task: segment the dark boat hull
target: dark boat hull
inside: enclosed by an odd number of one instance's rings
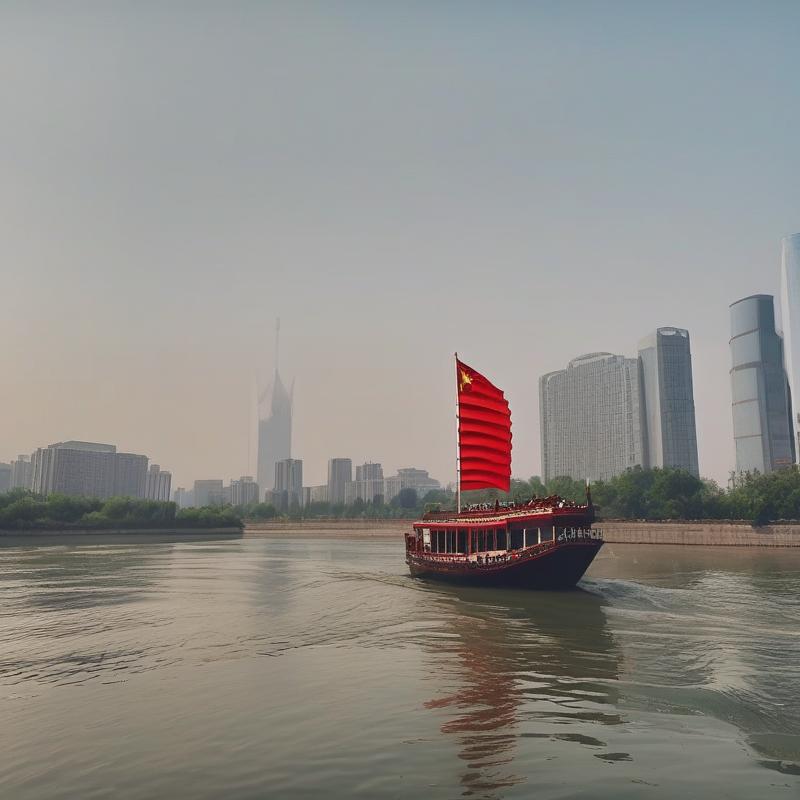
[[[439,561],[409,554],[407,561],[412,576],[465,585],[536,589],[561,589],[574,587],[581,578],[602,546],[602,540],[594,540],[560,543],[541,553],[488,565],[470,565],[460,560]]]

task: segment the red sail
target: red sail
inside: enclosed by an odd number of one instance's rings
[[[503,393],[482,375],[456,359],[458,390],[458,428],[461,490],[496,488],[506,491],[510,489],[511,466],[511,421],[509,407]]]

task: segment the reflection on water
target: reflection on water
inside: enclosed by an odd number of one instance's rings
[[[459,757],[467,764],[461,778],[465,796],[500,797],[505,788],[525,782],[525,777],[513,768],[518,739],[548,739],[603,748],[605,742],[582,731],[593,723],[599,725],[620,724],[620,716],[607,708],[617,702],[612,680],[616,677],[618,664],[613,641],[606,625],[602,597],[582,590],[558,593],[492,592],[489,604],[484,590],[445,587],[440,591],[433,612],[441,615],[452,635],[448,641],[426,647],[428,672],[431,683],[456,687],[424,703],[427,709],[450,708],[454,713],[441,727],[442,734],[455,736],[459,743]]]
[[[91,539],[0,541],[0,797],[31,800],[113,795],[123,798],[402,797],[558,798],[567,796],[672,798],[680,795],[741,798],[796,796],[800,785],[800,553],[692,548],[606,546],[577,591],[544,593],[457,588],[410,579],[405,570],[402,541],[269,538],[213,539]]]

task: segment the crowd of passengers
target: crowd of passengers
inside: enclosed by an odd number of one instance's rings
[[[494,504],[490,503],[480,503],[468,505],[465,510],[469,512],[485,511],[518,510],[542,508],[573,508],[578,507],[576,503],[570,500],[565,499],[557,495],[553,495],[543,498],[534,497],[529,501],[495,501]]]

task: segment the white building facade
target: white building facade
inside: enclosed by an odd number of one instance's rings
[[[780,289],[781,321],[786,371],[789,379],[793,445],[796,456],[800,453],[800,233],[783,238],[781,250]]]
[[[545,483],[560,475],[580,480],[607,480],[635,466],[644,464],[644,423],[640,393],[639,360],[598,351],[571,360],[566,369],[542,375],[539,382],[540,406],[541,456]]]
[[[117,453],[115,445],[76,441],[68,441],[36,449],[31,459],[31,487],[34,492],[44,495],[56,493],[105,499],[113,496],[144,497],[146,488],[147,456],[128,453]]]

